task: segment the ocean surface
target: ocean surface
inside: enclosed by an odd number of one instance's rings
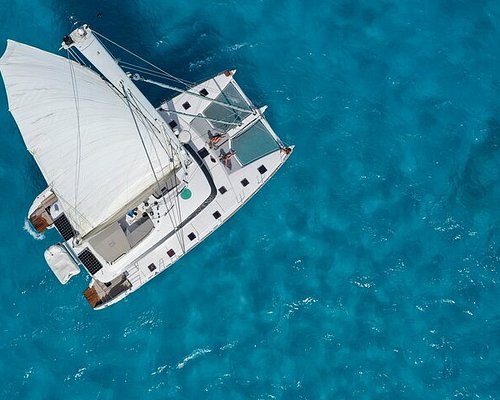
[[[45,181],[25,147],[7,107],[5,91],[0,89],[0,222],[0,399],[500,399],[500,107],[500,2],[496,0],[384,0],[194,1],[0,0],[0,52],[8,37],[56,53],[63,35],[83,22],[176,75],[195,82],[229,68],[238,68],[238,81],[257,105],[270,105],[266,115],[278,134],[297,149],[287,164],[256,197],[202,245],[125,301],[99,312],[93,312],[81,294],[89,281],[83,272],[63,288],[46,266],[42,251],[59,238],[52,232],[44,237],[34,237],[25,230],[26,213],[34,197],[45,188]],[[144,91],[156,105],[166,94],[149,86]]]

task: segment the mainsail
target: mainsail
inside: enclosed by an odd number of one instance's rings
[[[112,86],[93,71],[65,58],[19,43],[9,40],[4,54],[0,60],[0,66],[7,92],[10,110],[18,125],[26,145],[38,164],[49,186],[56,195],[73,227],[83,236],[108,221],[138,198],[147,189],[155,184],[155,174],[159,177],[165,176],[180,163],[169,147],[167,136],[152,131],[147,118],[137,118],[138,130],[132,117],[130,105]],[[151,156],[152,169],[145,154],[145,149]]]

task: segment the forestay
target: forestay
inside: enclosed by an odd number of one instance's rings
[[[114,218],[118,212],[125,209],[147,189],[155,184],[155,179],[126,100],[118,95],[110,85],[93,71],[65,58],[51,54],[35,48],[9,40],[6,51],[0,60],[0,70],[3,76],[8,96],[9,108],[19,127],[27,147],[34,157],[48,183],[62,204],[66,215],[74,227],[82,236]],[[144,119],[137,118],[142,137],[158,177],[164,176],[175,167],[161,146],[166,147],[166,138],[153,135],[144,124]]]

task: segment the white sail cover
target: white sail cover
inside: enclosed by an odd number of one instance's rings
[[[18,125],[26,145],[38,164],[49,186],[57,196],[71,224],[82,236],[109,220],[155,183],[155,178],[150,166],[126,100],[118,96],[104,80],[93,71],[65,58],[19,43],[9,40],[4,54],[0,60],[0,68],[7,92],[10,110]],[[158,177],[164,176],[174,168],[157,138],[137,119],[140,130]],[[74,80],[77,94],[76,104],[72,76]],[[164,147],[166,139],[160,138]]]

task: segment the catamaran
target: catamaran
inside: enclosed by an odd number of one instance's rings
[[[0,69],[6,89],[10,111],[15,119],[27,148],[39,166],[48,186],[34,201],[28,213],[28,220],[38,233],[55,228],[64,239],[45,251],[45,259],[59,281],[64,285],[83,268],[90,274],[90,282],[83,294],[93,309],[98,310],[118,302],[171,266],[224,223],[237,211],[269,180],[291,155],[294,147],[283,144],[264,117],[265,107],[255,107],[234,79],[235,70],[227,70],[208,80],[196,84],[175,77],[115,43],[86,25],[82,25],[63,38],[61,49],[66,51],[65,58],[9,39],[0,63]],[[178,93],[155,108],[133,82],[150,83]],[[140,60],[140,65],[114,58],[108,49],[113,44]]]

